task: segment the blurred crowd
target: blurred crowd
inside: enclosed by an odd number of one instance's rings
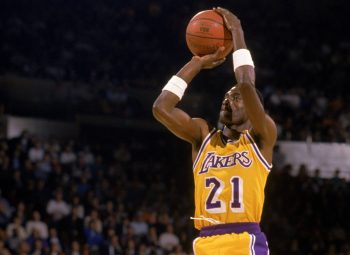
[[[1,141],[0,158],[1,193],[0,198],[0,254],[37,255],[123,254],[132,255],[181,255],[192,254],[192,240],[199,234],[194,230],[191,218],[193,212],[193,189],[190,159],[179,162],[178,158],[189,152],[189,148],[178,146],[177,141],[171,137],[145,138],[141,141],[137,136],[112,145],[96,145],[53,139],[41,139],[24,132],[20,137]],[[297,175],[292,175],[290,164],[273,169],[268,180],[265,211],[263,216],[262,227],[267,234],[272,254],[301,255],[350,255],[350,227],[346,217],[350,211],[349,203],[343,203],[350,198],[350,183],[340,177],[337,171],[332,179],[324,179],[319,176],[319,171],[301,166]],[[151,155],[145,143],[154,143]],[[172,157],[173,146],[177,147],[177,157]]]
[[[346,219],[350,209],[349,205],[345,201],[350,198],[350,182],[340,177],[338,170],[334,170],[334,174],[332,178],[320,178],[320,170],[316,169],[308,169],[302,165],[299,170],[297,175],[291,174],[292,170],[292,165],[286,165],[281,168],[275,168],[271,171],[266,188],[266,200],[262,223],[264,231],[267,233],[269,244],[271,247],[271,254],[306,255],[350,255],[350,227],[349,223]]]
[[[56,115],[64,117],[73,113],[105,114],[125,118],[151,118],[150,109],[151,105],[142,105],[142,100],[129,93],[130,88],[158,92],[164,83],[191,57],[185,43],[185,29],[190,18],[198,11],[212,7],[212,2],[203,0],[194,2],[182,1],[175,4],[170,1],[91,1],[76,1],[66,4],[59,0],[40,0],[33,3],[23,0],[10,1],[5,0],[0,11],[0,31],[2,39],[0,45],[0,74],[11,73],[20,76],[54,80],[58,83],[53,90],[52,106]],[[257,78],[257,86],[263,93],[268,109],[279,125],[279,138],[286,140],[303,140],[310,138],[315,141],[342,142],[349,142],[349,118],[350,112],[348,104],[349,96],[343,90],[349,83],[347,72],[350,66],[350,41],[346,33],[341,30],[341,23],[348,19],[345,10],[345,0],[334,2],[313,0],[306,3],[290,2],[281,5],[277,0],[270,0],[259,3],[252,1],[239,1],[225,5],[241,18],[247,39],[247,43],[253,54],[256,66]],[[215,71],[205,73],[194,80],[195,85],[191,87],[191,93],[211,95],[202,105],[211,104],[206,113],[211,120],[217,120],[219,101],[232,83],[232,67],[229,61]],[[8,113],[21,104],[12,105],[6,101]],[[49,107],[37,107],[38,111]],[[71,81],[68,85],[61,81]],[[46,115],[50,118],[50,112],[46,111]]]
[[[0,157],[1,192],[0,201],[0,254],[36,254],[70,254],[74,255],[83,254],[141,254],[186,254],[183,248],[190,249],[193,229],[190,218],[191,196],[183,194],[189,189],[179,190],[180,183],[176,179],[175,164],[169,166],[162,154],[168,150],[163,140],[154,141],[155,148],[151,157],[146,153],[148,149],[142,142],[130,139],[127,143],[122,143],[109,146],[91,146],[73,141],[60,141],[56,139],[40,140],[23,131],[22,136],[1,142]]]

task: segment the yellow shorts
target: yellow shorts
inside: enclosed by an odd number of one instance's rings
[[[251,231],[250,227],[245,231],[241,232],[242,228],[242,223],[231,223],[229,224],[223,224],[207,227],[201,230],[200,237],[196,238],[193,242],[193,250],[195,255],[268,255],[269,253],[268,245],[264,233],[259,230],[255,231]],[[237,231],[236,224],[239,224],[240,231]],[[207,231],[209,227],[210,231]],[[255,224],[253,223],[247,223],[250,224]],[[229,232],[231,233],[224,233]]]

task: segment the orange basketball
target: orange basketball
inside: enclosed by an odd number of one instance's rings
[[[194,55],[201,56],[213,53],[220,47],[225,46],[224,57],[231,52],[233,47],[232,40],[232,36],[230,31],[226,27],[222,16],[216,12],[212,10],[206,10],[198,13],[190,20],[187,26],[186,31],[186,42],[189,49]]]

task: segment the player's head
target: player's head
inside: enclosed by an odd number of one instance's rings
[[[234,86],[226,93],[222,102],[220,113],[219,120],[224,125],[229,127],[233,125],[241,125],[248,121],[248,119],[243,102],[239,89],[235,86]],[[261,94],[257,89],[256,91],[257,93],[262,104],[263,104],[263,98]]]

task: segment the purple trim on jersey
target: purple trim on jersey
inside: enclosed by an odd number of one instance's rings
[[[263,156],[260,151],[256,145],[256,144],[253,139],[250,135],[248,131],[246,134],[248,139],[251,143],[253,147],[253,148],[261,162],[266,166],[269,171],[272,167],[273,166],[269,164]]]
[[[257,235],[261,233],[260,227],[258,223],[249,222],[246,222],[242,223],[234,223],[220,224],[204,227],[200,230],[199,236],[202,237],[217,235],[220,235],[234,233],[238,234],[240,233],[247,232],[251,234],[255,234]]]
[[[207,136],[202,143],[202,144],[195,160],[193,164],[193,170],[194,170],[196,165],[203,150],[205,146],[210,139],[215,133],[217,130],[214,128]]]
[[[267,255],[269,254],[269,250],[268,245],[265,234],[262,232],[256,235],[252,235],[253,242],[253,249],[251,250],[253,255]]]
[[[221,140],[224,145],[228,144],[227,143],[227,141],[225,141],[224,137],[223,139],[223,134],[221,131],[220,138]]]

